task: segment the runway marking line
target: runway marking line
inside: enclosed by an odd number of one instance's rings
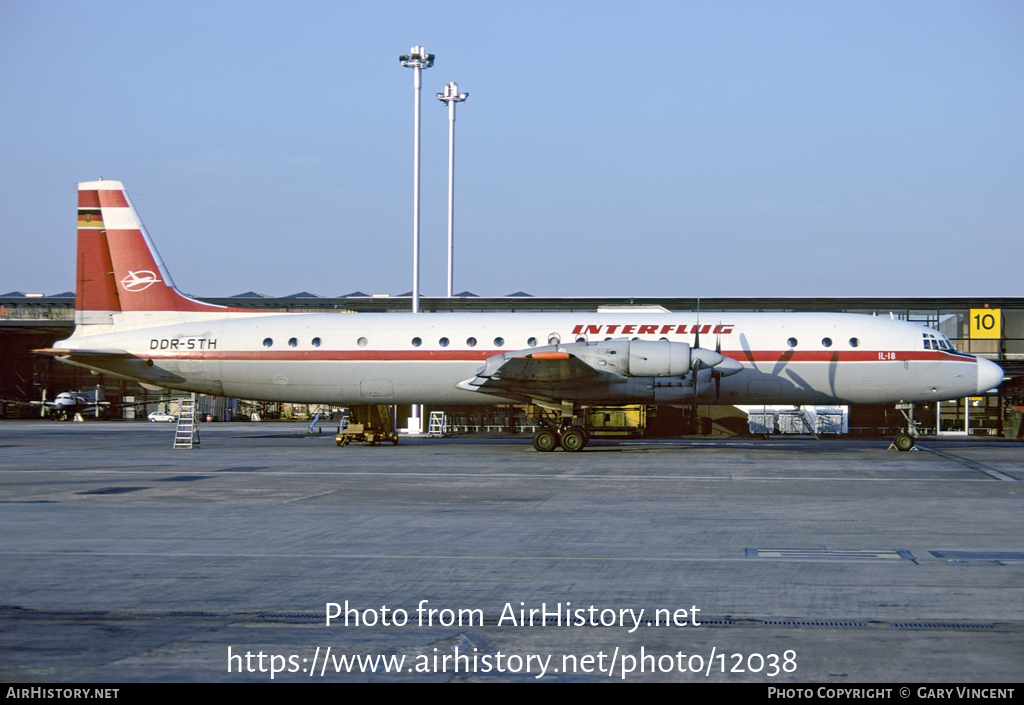
[[[250,471],[243,476],[329,476],[338,478],[351,477],[425,478],[508,479],[587,480],[628,481],[648,480],[663,481],[746,481],[763,482],[786,481],[865,482],[988,482],[992,480],[979,478],[922,478],[902,477],[882,478],[860,477],[808,477],[794,476],[760,477],[730,475],[722,476],[652,475],[615,475],[565,474],[551,475],[536,473],[475,473],[399,472],[291,471]],[[37,473],[93,474],[102,475],[119,474],[130,475],[166,474],[166,471],[128,470],[98,470],[36,469],[8,470],[0,469],[0,474]],[[214,478],[208,474],[215,471],[201,471],[194,474]],[[903,472],[902,467],[893,472]]]
[[[904,549],[863,549],[791,548],[747,548],[746,552],[747,558],[762,558],[792,560],[908,560],[916,562],[914,556],[908,551]]]
[[[49,551],[0,551],[0,556],[72,556],[95,557],[150,557],[173,558],[287,558],[375,560],[385,559],[396,560],[454,560],[531,561],[556,561],[645,562],[740,562],[747,561],[746,557],[599,557],[573,556],[501,556],[479,555],[398,555],[376,554],[328,554],[268,553],[264,554],[240,553],[142,552]]]

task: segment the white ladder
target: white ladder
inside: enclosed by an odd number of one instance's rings
[[[173,448],[177,449],[181,448],[190,449],[195,445],[200,445],[200,440],[199,431],[195,421],[195,393],[189,399],[185,399],[180,402],[179,413]]]
[[[440,411],[431,411],[429,416],[428,437],[443,437],[445,424],[445,413]]]

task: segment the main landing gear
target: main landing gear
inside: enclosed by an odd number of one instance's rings
[[[535,450],[542,452],[551,452],[560,446],[567,452],[577,452],[586,447],[590,440],[590,436],[584,427],[572,425],[575,410],[572,402],[562,402],[561,407],[556,410],[560,412],[560,417],[556,425],[543,426],[534,434],[533,443]],[[555,410],[548,406],[548,410]]]
[[[548,427],[539,429],[533,436],[533,447],[539,452],[550,452],[561,446],[565,451],[574,452],[581,450],[586,447],[589,442],[590,436],[584,428],[576,426],[561,426],[557,428]]]

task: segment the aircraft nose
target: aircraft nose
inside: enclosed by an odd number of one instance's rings
[[[987,359],[978,357],[977,360],[978,367],[977,372],[977,391],[979,394],[999,386],[1002,382],[1004,377],[1004,371],[1000,366]]]

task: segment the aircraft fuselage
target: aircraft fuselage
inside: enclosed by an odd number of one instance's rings
[[[712,384],[711,370],[701,370],[698,385],[700,402],[799,404],[921,402],[951,399],[983,392],[1001,382],[1003,372],[993,363],[928,342],[946,338],[932,329],[885,317],[829,313],[702,313],[699,328],[696,313],[624,313],[497,313],[279,314],[222,319],[196,313],[197,320],[70,338],[55,346],[125,350],[131,358],[93,359],[83,366],[175,389],[261,400],[339,404],[372,403],[495,404],[503,399],[457,388],[457,384],[475,375],[489,357],[505,352],[577,342],[627,338],[695,343],[698,329],[702,348],[720,347],[721,354],[739,362],[743,369]],[[638,403],[683,404],[693,400],[693,373],[674,377],[615,376],[608,382],[577,390],[571,395],[580,404]]]

